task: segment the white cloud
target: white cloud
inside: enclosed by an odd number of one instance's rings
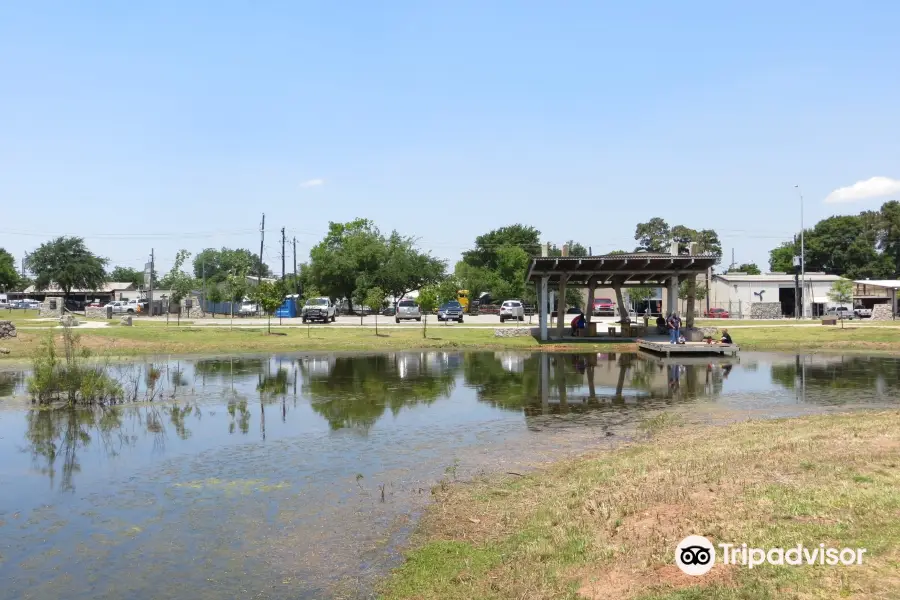
[[[325,179],[312,179],[302,182],[300,185],[301,188],[306,188],[317,187],[321,186],[325,184]]]
[[[900,180],[893,179],[886,177],[877,176],[866,180],[859,181],[852,185],[836,189],[829,194],[825,199],[825,203],[849,203],[874,198],[887,197],[895,194],[900,195]]]

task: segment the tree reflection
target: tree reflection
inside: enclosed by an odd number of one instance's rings
[[[335,357],[328,374],[305,378],[301,389],[312,401],[312,408],[327,420],[332,429],[353,428],[366,431],[389,409],[394,416],[404,407],[421,403],[430,404],[439,398],[449,396],[454,386],[455,374],[453,370],[444,368],[434,369],[425,353],[399,353],[393,354],[348,357]]]
[[[775,364],[771,366],[771,380],[788,389],[837,390],[869,390],[881,393],[897,390],[900,385],[900,360],[888,357],[845,356],[837,357],[809,357],[797,355],[793,363]]]
[[[25,380],[25,374],[22,372],[0,372],[0,398],[14,395],[17,387],[23,385]]]
[[[199,360],[193,363],[195,379],[199,379],[201,384],[205,383],[208,378],[220,382],[236,381],[240,382],[250,380],[264,372],[268,361],[260,358],[231,358],[227,359],[209,359]]]
[[[60,491],[74,491],[73,476],[80,471],[78,455],[80,451],[86,448],[98,437],[106,451],[113,452],[113,436],[121,428],[124,409],[116,406],[102,408],[79,408],[71,407],[56,409],[33,409],[26,415],[27,427],[26,438],[30,445],[29,450],[36,468],[42,473],[49,476],[52,489],[56,486],[57,472],[61,470]],[[127,437],[119,437],[120,441],[128,443]]]

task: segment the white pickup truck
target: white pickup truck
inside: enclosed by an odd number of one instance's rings
[[[139,310],[139,308],[137,300],[123,300],[119,301],[114,301],[107,304],[106,307],[112,307],[113,314],[136,314]]]
[[[334,322],[336,318],[336,308],[329,298],[320,297],[307,299],[301,310],[302,323],[306,323],[311,320],[316,320],[324,322],[322,323]]]

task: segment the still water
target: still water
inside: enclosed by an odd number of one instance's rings
[[[109,367],[115,377],[141,382],[137,402],[108,408],[35,410],[26,398],[26,372],[0,369],[0,582],[0,598],[151,599],[368,597],[376,578],[398,562],[399,550],[436,484],[486,473],[523,470],[566,455],[635,438],[642,420],[662,411],[681,413],[688,423],[710,423],[897,405],[900,360],[880,357],[805,356],[744,353],[739,360],[672,362],[630,354],[413,353],[370,355],[284,355],[129,363]]]

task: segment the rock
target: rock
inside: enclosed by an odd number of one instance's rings
[[[701,341],[708,337],[715,337],[719,330],[715,327],[700,327],[702,328],[682,329],[682,334],[685,338],[685,340],[694,342]]]
[[[66,327],[74,327],[79,325],[79,323],[75,317],[69,314],[70,315],[65,315],[59,319],[59,324]]]
[[[11,321],[5,320],[0,322],[0,339],[9,338],[13,338],[17,337],[17,331],[15,325],[12,324]]]
[[[871,319],[873,321],[883,321],[892,320],[892,315],[890,303],[885,303],[883,304],[878,304],[873,307]]]
[[[498,328],[494,329],[494,337],[520,337],[538,335],[539,331],[537,328],[525,327],[513,328],[515,327],[509,327],[505,328]]]
[[[782,319],[782,307],[780,302],[756,302],[751,304],[750,309],[750,319]]]
[[[132,326],[132,317],[130,316],[124,316],[120,321],[120,325],[123,326]]]

